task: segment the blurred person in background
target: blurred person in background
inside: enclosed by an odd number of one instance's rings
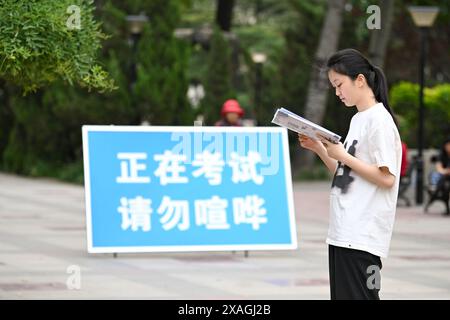
[[[221,115],[222,119],[216,122],[214,126],[243,126],[242,122],[242,118],[244,114],[244,111],[239,104],[237,100],[233,99],[229,99],[224,102],[221,111]]]

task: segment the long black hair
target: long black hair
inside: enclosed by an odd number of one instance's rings
[[[361,53],[357,50],[349,48],[338,51],[329,58],[327,62],[327,71],[332,70],[340,74],[348,76],[353,80],[356,80],[357,76],[360,74],[364,75],[369,86],[373,90],[376,101],[383,103],[384,106],[391,115],[398,129],[398,122],[392,110],[389,105],[388,96],[388,91],[386,78],[383,72],[379,67],[372,65],[368,59]]]

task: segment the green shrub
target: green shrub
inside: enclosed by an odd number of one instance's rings
[[[450,84],[446,83],[430,88],[424,88],[425,119],[424,126],[425,147],[439,147],[446,137],[450,132]],[[408,82],[400,82],[391,88],[390,93],[390,102],[393,109],[400,119],[400,128],[402,137],[410,147],[417,147],[417,141],[419,117],[419,85]]]

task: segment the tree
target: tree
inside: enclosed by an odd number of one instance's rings
[[[140,124],[140,120],[150,115],[155,124],[173,124],[177,120],[184,124],[192,124],[191,120],[183,117],[190,115],[190,110],[184,107],[187,89],[184,73],[184,64],[188,53],[179,42],[173,41],[172,33],[179,20],[177,1],[147,0],[112,0],[99,3],[94,13],[96,18],[102,22],[102,27],[106,33],[114,35],[104,41],[99,57],[99,63],[112,75],[118,89],[102,93],[90,92],[78,86],[68,86],[62,81],[55,81],[24,97],[18,89],[9,84],[8,97],[4,94],[0,95],[0,103],[4,103],[10,108],[2,108],[1,119],[0,149],[1,169],[18,173],[37,176],[50,176],[77,182],[83,182],[83,170],[81,134],[81,126],[85,124],[102,125],[129,125]],[[131,91],[129,74],[132,49],[127,41],[129,36],[126,18],[127,14],[137,14],[141,12],[161,12],[160,18],[149,22],[137,53],[138,80],[134,87],[136,91]],[[146,90],[151,90],[152,94],[139,96],[139,106],[133,93],[140,94]],[[149,79],[140,77],[140,73],[148,73],[153,76]],[[141,107],[147,104],[151,106],[148,110]],[[147,60],[155,66],[148,65]]]
[[[328,7],[327,12],[321,32],[319,44],[316,51],[313,65],[318,66],[323,66],[330,55],[337,50],[342,23],[342,17],[345,1],[343,0],[328,0]],[[312,68],[307,95],[307,99],[305,109],[305,117],[311,121],[321,124],[325,113],[328,94],[328,79],[326,73],[317,68]],[[305,154],[305,163],[306,167],[312,167],[314,154],[302,152]]]
[[[381,68],[383,68],[384,64],[384,60],[387,48],[388,41],[390,37],[392,27],[394,12],[394,0],[386,0],[380,1],[381,21],[381,28],[377,29],[371,30],[371,35],[369,47],[369,58],[372,62],[372,63]]]
[[[13,126],[14,122],[13,112],[12,111],[9,102],[10,99],[9,94],[10,90],[7,86],[6,81],[0,79],[0,139],[0,162],[1,164],[1,159],[4,151],[8,144],[9,134]]]
[[[285,43],[285,47],[279,60],[278,93],[277,100],[279,104],[287,106],[297,113],[303,113],[306,100],[306,89],[308,84],[312,62],[310,57],[314,54],[313,48],[317,46],[319,35],[318,31],[323,15],[323,6],[313,5],[305,1],[297,0],[295,1],[290,1],[291,9],[295,14],[287,29],[284,33]]]
[[[26,93],[34,91],[60,78],[69,84],[77,83],[84,87],[97,89],[101,91],[114,89],[114,85],[108,74],[96,61],[96,55],[101,46],[100,42],[107,37],[100,31],[99,24],[93,19],[93,1],[70,0],[48,1],[31,0],[27,1],[1,0],[0,10],[0,78],[23,88]]]
[[[220,109],[225,100],[232,98],[234,94],[232,89],[231,56],[229,46],[227,41],[220,30],[216,27],[213,32],[210,49],[207,62],[207,73],[204,80],[205,88],[205,97],[202,104],[203,113],[207,124],[211,124],[220,119]]]
[[[179,18],[179,5],[176,0],[154,0],[143,6],[150,18],[149,24],[144,30],[138,47],[137,68],[137,80],[134,90],[136,97],[135,104],[137,105],[140,116],[139,121],[147,121],[153,124],[163,124],[188,125],[193,123],[193,113],[187,100],[188,83],[186,74],[189,54],[187,44],[174,37],[174,31]],[[151,12],[159,12],[152,16]]]

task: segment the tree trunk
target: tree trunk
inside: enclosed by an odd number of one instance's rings
[[[216,22],[219,26],[222,31],[224,31],[228,32],[231,30],[232,16],[233,14],[234,0],[217,0]]]
[[[320,70],[325,64],[328,57],[337,50],[342,23],[343,10],[345,2],[344,0],[328,0],[328,7],[327,12],[321,32],[319,44],[315,55],[314,62],[312,66],[305,108],[305,118],[318,124],[322,123],[325,114],[328,92],[328,80],[327,73]],[[313,165],[315,155],[305,149],[296,148],[297,152],[294,158],[295,168],[300,169],[310,169]]]
[[[386,50],[392,27],[394,10],[394,0],[384,0],[380,1],[381,21],[381,29],[376,29],[370,30],[371,35],[369,47],[369,57],[373,64],[383,69]]]
[[[3,161],[3,153],[7,146],[9,141],[9,134],[13,126],[14,122],[14,115],[10,103],[10,87],[4,79],[0,79],[0,129],[1,127],[0,136],[0,168]]]
[[[256,21],[256,23],[259,23],[260,21],[260,14],[262,10],[262,0],[256,0],[254,6],[254,14]]]

